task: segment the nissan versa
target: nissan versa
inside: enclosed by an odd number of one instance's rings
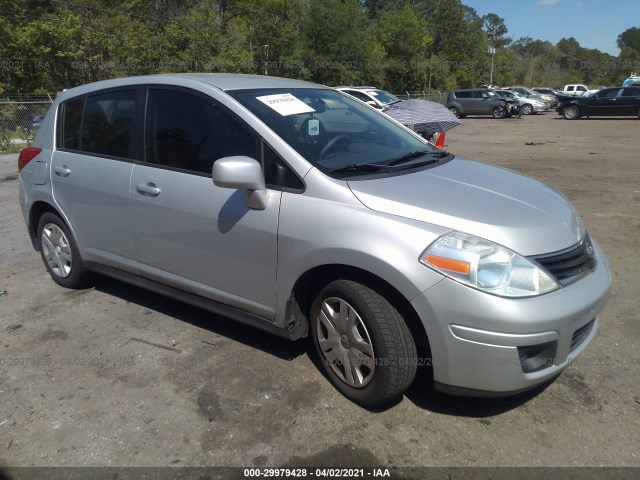
[[[225,317],[294,340],[310,336],[325,374],[346,397],[363,406],[380,406],[400,397],[414,379],[418,364],[429,363],[417,353],[429,351],[437,390],[468,395],[505,395],[531,388],[555,377],[592,342],[598,327],[598,316],[607,301],[611,279],[607,261],[568,200],[557,191],[531,178],[441,151],[371,107],[331,88],[289,79],[223,74],[174,74],[109,80],[71,89],[60,94],[45,117],[32,146],[20,152],[20,204],[32,240],[54,282],[68,288],[80,287],[97,272],[202,307]]]

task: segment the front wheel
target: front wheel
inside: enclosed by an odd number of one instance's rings
[[[505,118],[506,114],[506,109],[501,106],[497,106],[493,108],[491,113],[492,113],[493,118],[500,119]]]
[[[572,120],[577,119],[580,117],[580,112],[578,107],[576,106],[567,106],[563,111],[563,117],[568,120]]]
[[[449,109],[456,117],[460,118],[460,113],[458,108],[456,107],[449,107]]]
[[[533,109],[532,105],[528,104],[526,104],[522,106],[521,113],[524,115],[529,115],[533,113]]]
[[[40,219],[37,229],[41,255],[47,270],[55,282],[66,288],[79,288],[85,285],[91,278],[91,274],[86,270],[72,235],[63,220],[53,213],[45,213]]]
[[[323,369],[333,384],[341,393],[354,402],[365,407],[380,407],[400,397],[413,381],[417,366],[417,353],[413,338],[401,315],[380,293],[362,284],[348,280],[336,280],[325,286],[316,297],[310,310],[311,333],[315,349]]]

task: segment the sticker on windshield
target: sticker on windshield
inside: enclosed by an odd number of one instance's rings
[[[289,93],[279,94],[257,97],[256,98],[283,116],[305,113],[312,113],[316,111],[300,100]]]
[[[315,119],[310,119],[308,122],[308,135],[311,136],[316,136],[320,134],[319,120]]]

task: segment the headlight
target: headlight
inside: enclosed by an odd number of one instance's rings
[[[451,232],[440,237],[425,250],[420,257],[420,262],[461,283],[480,290],[503,297],[523,297],[540,295],[557,289],[561,286],[545,271],[526,258],[511,250],[485,239],[459,232]]]

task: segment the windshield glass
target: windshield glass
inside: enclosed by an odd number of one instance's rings
[[[381,90],[376,89],[369,91],[370,94],[376,97],[379,101],[383,103],[388,104],[396,103],[401,101],[399,98],[388,92]]]
[[[333,176],[344,176],[356,171],[363,174],[379,171],[378,166],[385,166],[397,159],[418,152],[441,152],[408,132],[391,120],[346,95],[331,89],[271,89],[232,91],[228,93],[258,117],[310,163],[324,172]]]

